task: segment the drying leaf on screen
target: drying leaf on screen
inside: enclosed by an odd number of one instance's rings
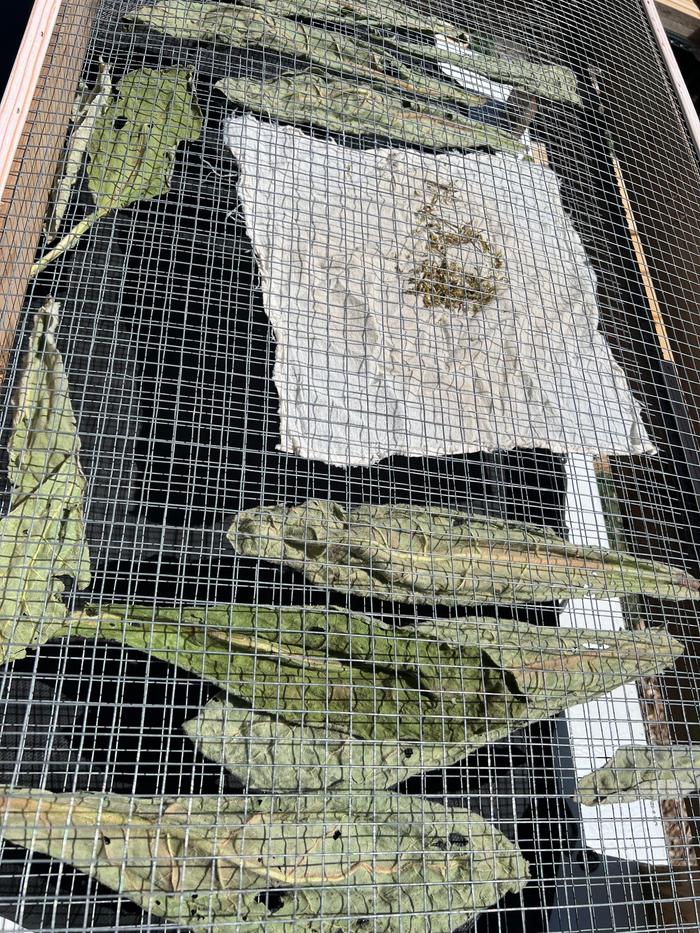
[[[371,81],[373,85],[384,85],[392,90],[432,97],[440,101],[456,101],[469,106],[481,104],[484,99],[435,73],[430,73],[414,68],[384,44],[374,45],[355,37],[285,18],[274,10],[239,4],[195,3],[188,0],[165,0],[155,5],[144,7],[125,16],[127,20],[143,23],[176,38],[204,41],[217,41],[241,48],[255,47],[292,58],[307,58],[315,68],[336,71],[347,77]]]
[[[581,804],[590,806],[647,799],[652,800],[680,799],[700,789],[700,745],[694,746],[625,746],[617,749],[612,758],[600,768],[579,779],[575,798]]]
[[[405,796],[247,797],[144,798],[94,794],[57,795],[0,786],[0,814],[3,839],[76,866],[156,916],[195,930],[223,933],[238,922],[245,922],[247,930],[284,931],[292,920],[306,930],[364,930],[447,933],[511,891],[518,892],[528,880],[528,866],[514,845],[476,814]]]
[[[73,125],[62,166],[62,170],[52,198],[52,207],[50,216],[46,226],[46,232],[50,242],[58,233],[70,201],[72,190],[79,177],[80,170],[98,121],[111,98],[112,82],[109,68],[102,61],[99,66],[96,84],[80,103],[73,121]]]
[[[446,48],[427,43],[394,40],[393,43],[398,50],[427,62],[440,65],[449,65],[487,77],[491,80],[513,86],[535,96],[577,105],[581,104],[574,73],[569,68],[558,65],[532,63],[523,59],[512,59],[497,55],[487,54],[471,49],[467,45],[450,42]]]
[[[684,649],[665,632],[596,633],[585,630],[559,630],[506,621],[474,620],[397,629],[365,616],[308,609],[271,609],[231,605],[208,608],[156,609],[138,606],[89,608],[69,619],[69,633],[88,638],[102,638],[132,647],[190,672],[226,690],[257,711],[282,714],[286,720],[336,729],[362,739],[458,746],[445,752],[445,761],[456,761],[474,748],[499,740],[514,730],[600,696],[624,683],[665,670]]]
[[[438,149],[472,149],[485,146],[517,154],[524,150],[513,134],[432,103],[418,101],[357,84],[339,77],[307,71],[270,80],[243,78],[229,78],[219,81],[215,86],[232,102],[273,119],[296,125],[322,127],[334,133],[349,133],[394,139],[409,144]]]
[[[465,746],[421,743],[400,743],[398,739],[375,742],[355,739],[351,734],[329,726],[319,726],[285,717],[284,713],[271,715],[235,705],[230,696],[224,693],[210,700],[196,718],[186,722],[182,728],[203,756],[224,766],[243,784],[255,790],[300,793],[336,791],[343,788],[380,790],[389,788],[415,774],[451,764],[466,756]]]
[[[124,208],[140,200],[147,200],[166,194],[169,189],[176,149],[181,142],[198,140],[202,126],[202,116],[191,90],[191,73],[176,69],[163,70],[143,69],[128,74],[119,82],[118,89],[95,122],[88,145],[88,186],[97,208],[77,225],[50,251],[35,264],[31,275],[36,275],[51,262],[76,244],[92,225],[113,211]]]
[[[24,359],[16,399],[16,410],[9,445],[8,475],[11,485],[10,511],[0,522],[0,660],[5,661],[25,652],[30,645],[56,637],[65,628],[66,610],[62,597],[65,588],[63,578],[75,579],[79,589],[87,588],[91,578],[83,515],[86,481],[79,462],[80,443],[62,359],[54,341],[60,304],[50,299],[35,316],[28,349]]]
[[[365,0],[251,0],[250,4],[280,16],[300,16],[322,21],[340,23],[347,26],[358,25],[387,30],[397,29],[448,36],[468,41],[469,37],[465,29],[446,20],[418,12],[407,5],[394,2],[370,3]]]
[[[361,505],[346,511],[338,503],[311,499],[300,506],[256,508],[239,513],[229,531],[228,538],[237,553],[283,564],[305,575],[311,583],[343,592],[401,602],[458,605],[507,602],[537,602],[586,597],[612,598],[638,594],[675,599],[700,599],[700,583],[682,570],[656,562],[640,560],[621,552],[569,544],[545,527],[493,519],[462,512],[397,505]]]

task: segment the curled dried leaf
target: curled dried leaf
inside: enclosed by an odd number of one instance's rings
[[[571,545],[552,532],[538,526],[492,519],[455,511],[417,508],[403,505],[384,506],[362,505],[346,511],[336,502],[311,500],[299,506],[259,508],[240,512],[227,535],[235,550],[242,555],[280,562],[304,574],[311,583],[341,592],[403,602],[472,605],[483,603],[539,602],[571,598],[594,597],[610,598],[642,593],[659,598],[700,599],[700,583],[682,570],[659,563],[640,560],[622,552]]]
[[[59,795],[0,787],[2,838],[72,864],[156,915],[194,930],[221,931],[243,921],[249,930],[282,931],[292,918],[306,930],[319,932],[333,922],[333,929],[361,930],[368,920],[374,929],[391,933],[395,931],[446,933],[511,891],[519,891],[528,880],[528,866],[513,844],[476,814],[405,796],[245,797],[145,798],[91,794]]]

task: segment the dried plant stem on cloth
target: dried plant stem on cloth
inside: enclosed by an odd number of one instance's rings
[[[563,208],[556,177],[549,169],[510,156],[455,152],[434,154],[400,147],[358,150],[290,128],[265,124],[251,115],[229,119],[225,135],[240,168],[239,191],[248,232],[257,256],[263,302],[277,339],[274,379],[280,398],[280,450],[338,466],[367,465],[392,455],[443,456],[484,450],[540,447],[564,453],[638,453],[655,451],[625,377],[599,329],[595,279],[580,240]],[[464,265],[465,279],[448,282],[439,301],[441,260]],[[426,213],[438,192],[445,190],[430,226]],[[354,122],[351,112],[341,126]]]
[[[221,933],[244,921],[247,930],[286,931],[292,919],[306,930],[361,931],[367,924],[384,933],[447,933],[508,893],[522,889],[529,877],[527,864],[513,844],[476,814],[405,796],[255,797],[216,797],[148,798],[92,794],[55,795],[3,786],[0,790],[0,818],[4,839],[72,864],[153,914],[198,932]]]

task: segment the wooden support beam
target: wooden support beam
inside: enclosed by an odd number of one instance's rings
[[[0,383],[4,379],[9,352],[13,344],[20,311],[24,302],[31,267],[41,238],[44,217],[66,136],[81,70],[99,0],[37,0],[24,37],[0,110],[0,331]]]

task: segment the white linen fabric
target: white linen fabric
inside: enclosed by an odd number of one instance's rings
[[[595,279],[579,237],[562,206],[557,179],[550,169],[513,156],[452,152],[429,154],[405,148],[353,149],[244,115],[226,121],[225,139],[240,164],[240,197],[259,265],[264,303],[277,340],[274,380],[280,397],[281,450],[335,465],[368,465],[391,455],[446,455],[522,447],[591,454],[655,452],[626,380],[598,329]],[[459,288],[475,281],[490,285],[481,302],[458,302]],[[443,302],[436,286],[446,269],[463,276],[450,282]]]

